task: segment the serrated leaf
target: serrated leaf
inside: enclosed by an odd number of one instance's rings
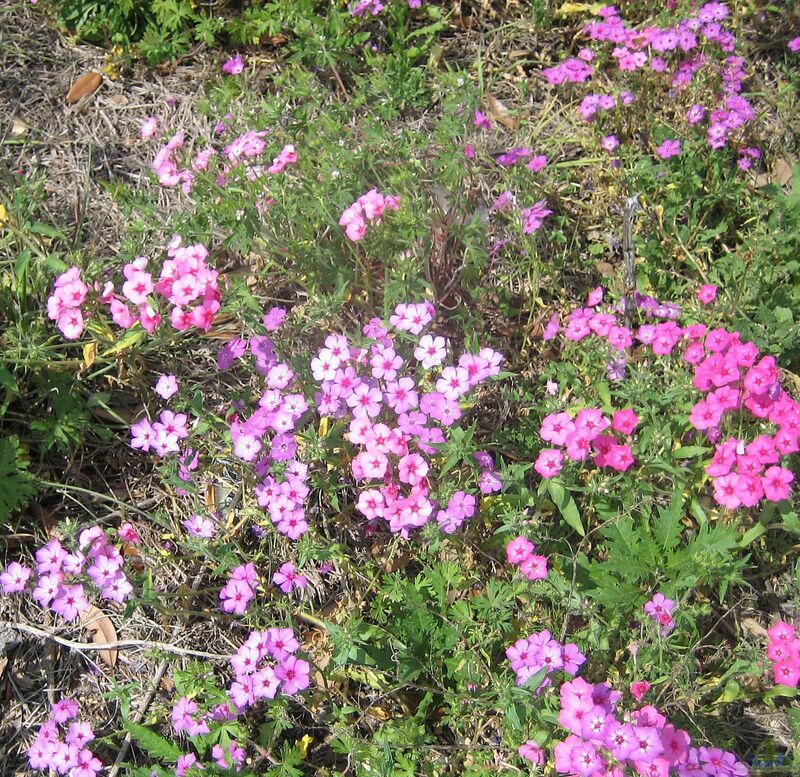
[[[176,763],[178,759],[183,754],[182,750],[159,734],[150,729],[145,726],[129,721],[124,721],[124,727],[144,750],[153,758],[167,761],[170,763]]]
[[[12,436],[0,439],[0,520],[5,520],[13,513],[26,505],[35,492],[34,478],[27,471],[27,463],[23,457],[16,437]]]

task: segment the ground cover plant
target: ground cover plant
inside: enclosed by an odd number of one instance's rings
[[[262,4],[223,8],[230,25],[192,4],[43,3],[9,5],[0,53],[31,62],[49,57],[23,36],[57,35],[47,24],[64,24],[107,48],[101,90],[79,102],[70,120],[100,125],[114,108],[132,111],[113,153],[87,148],[86,196],[65,199],[55,180],[71,166],[40,162],[74,130],[46,124],[14,76],[0,213],[2,344],[0,426],[0,690],[3,773],[71,775],[533,774],[739,777],[792,770],[800,741],[796,470],[800,428],[797,346],[800,167],[795,162],[800,19],[792,10],[703,3],[587,5],[385,2]],[[135,74],[166,78],[191,58],[199,90],[181,94],[179,79],[154,99]],[[134,58],[172,63],[147,72]],[[101,208],[115,229],[95,229]]]

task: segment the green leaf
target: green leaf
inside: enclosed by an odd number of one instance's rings
[[[581,536],[585,536],[585,530],[578,509],[577,505],[571,494],[559,483],[549,479],[546,483],[546,488],[551,498],[568,525],[578,532]]]
[[[34,477],[27,472],[27,461],[23,458],[18,439],[14,435],[4,438],[0,438],[0,520],[5,520],[13,513],[26,505],[35,492]]]
[[[701,446],[685,446],[673,451],[672,456],[675,459],[683,459],[694,458],[703,454],[709,453],[711,449]]]
[[[170,763],[176,763],[178,759],[183,753],[181,749],[163,737],[152,730],[146,727],[131,721],[124,721],[124,726],[141,747],[153,758],[157,759],[164,760]]]

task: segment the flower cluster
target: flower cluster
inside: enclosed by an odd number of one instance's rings
[[[542,449],[534,465],[535,470],[544,478],[548,479],[556,476],[563,469],[564,451],[571,461],[584,461],[591,453],[593,463],[600,467],[606,467],[621,472],[627,471],[634,463],[630,442],[630,437],[640,421],[632,409],[617,410],[610,421],[599,408],[584,408],[577,413],[574,419],[566,412],[550,414],[543,419],[540,431],[540,437],[558,447]],[[604,433],[608,428],[625,437],[627,441],[620,441],[614,434]]]
[[[638,295],[635,303],[647,316],[669,320],[632,329],[618,322],[619,307],[601,311],[592,305],[572,310],[563,336],[574,343],[592,335],[605,339],[611,352],[624,353],[637,343],[650,348],[656,356],[669,356],[681,345],[683,362],[693,368],[693,386],[705,395],[693,407],[688,420],[690,425],[715,445],[715,452],[705,471],[712,479],[715,502],[730,509],[755,506],[763,499],[776,502],[790,497],[794,474],[783,460],[800,450],[800,404],[783,389],[777,364],[772,356],[762,356],[754,343],[742,341],[740,333],[722,328],[710,329],[702,323],[681,327],[676,321],[680,311],[677,306]],[[567,455],[573,458],[566,438],[559,443],[565,429],[570,429],[564,413],[545,418],[542,427],[542,437],[559,445],[567,444]],[[553,476],[561,470],[563,456],[559,450],[549,449],[542,452],[536,468],[544,476]],[[732,436],[722,441],[722,429],[726,424],[741,430],[754,429],[754,436],[749,441]],[[716,297],[716,286],[704,285],[698,294],[701,304],[708,304]],[[545,330],[544,339],[553,339],[561,327],[555,315]],[[619,356],[608,367],[619,370],[618,378],[624,377],[625,358]]]
[[[507,544],[506,551],[507,559],[510,564],[518,566],[523,575],[532,581],[546,578],[548,573],[548,561],[545,556],[534,554],[536,547],[532,542],[523,536],[519,536]]]
[[[339,220],[340,226],[344,227],[347,237],[354,242],[360,241],[365,236],[367,223],[374,224],[380,224],[386,209],[399,210],[399,200],[396,196],[380,194],[375,188],[360,197],[343,212]]]
[[[108,307],[109,314],[116,325],[128,330],[138,323],[149,333],[153,333],[163,321],[158,309],[160,296],[170,305],[169,320],[175,329],[181,331],[194,327],[207,331],[211,328],[214,316],[220,309],[220,296],[218,272],[207,265],[208,250],[201,244],[183,246],[180,236],[175,235],[167,248],[168,259],[164,261],[158,280],[147,270],[148,261],[147,257],[139,257],[122,268],[125,279],[118,294],[112,281],[106,282],[97,295],[97,300]],[[86,301],[89,288],[80,278],[80,270],[74,266],[56,279],[54,291],[48,301],[48,314],[67,339],[77,339],[83,331],[84,321],[81,307]]]
[[[86,746],[96,737],[90,722],[77,720],[79,713],[79,703],[72,699],[66,698],[53,704],[50,718],[41,725],[34,742],[27,750],[29,765],[33,770],[54,772],[69,777],[95,777],[104,765]]]
[[[0,586],[5,594],[28,592],[37,603],[69,621],[74,621],[90,606],[84,583],[93,585],[104,599],[122,604],[132,592],[132,587],[123,570],[124,558],[119,549],[110,543],[102,529],[98,525],[82,530],[79,537],[77,550],[71,553],[63,547],[59,539],[53,539],[36,551],[36,581],[28,586],[34,570],[17,562],[11,562],[0,576]],[[123,535],[126,542],[139,541],[134,529],[128,526]]]
[[[357,508],[369,521],[384,519],[392,531],[405,535],[428,522],[437,507],[430,497],[430,456],[436,452],[435,445],[445,441],[444,431],[462,416],[460,401],[474,388],[498,373],[503,356],[486,347],[476,354],[464,353],[455,364],[443,366],[449,347],[445,337],[421,333],[434,317],[434,307],[428,303],[398,304],[389,322],[396,331],[417,337],[411,360],[399,353],[405,338],[398,338],[376,318],[363,328],[370,347],[352,347],[346,337],[332,334],[311,364],[313,375],[321,386],[315,400],[320,415],[350,420],[346,437],[357,450],[350,464],[354,480],[368,484],[358,495]],[[456,492],[436,518],[445,531],[454,531],[475,509],[475,501],[464,492]],[[480,479],[484,493],[500,487],[489,456]]]
[[[79,267],[73,266],[59,276],[55,281],[53,294],[47,299],[47,307],[48,317],[56,322],[57,327],[67,339],[73,340],[79,338],[84,329],[84,319],[81,307],[86,300],[88,287],[81,279],[81,273]]]
[[[523,227],[524,234],[531,234],[540,228],[545,218],[554,212],[547,207],[547,200],[540,200],[530,207],[523,209],[522,213]]]
[[[714,442],[720,439],[722,422],[727,414],[737,430],[741,430],[743,421],[752,420],[757,435],[749,442],[732,435],[715,446],[715,453],[706,470],[713,482],[715,502],[730,509],[755,506],[763,499],[776,502],[788,498],[795,475],[788,467],[781,466],[782,459],[800,450],[800,405],[783,390],[775,359],[770,356],[759,357],[759,350],[753,343],[741,341],[739,334],[722,329],[701,332],[684,353],[684,359],[694,366],[693,385],[706,395],[693,406],[689,419],[690,424]],[[767,421],[778,428],[772,435],[766,426]]]
[[[377,16],[385,9],[384,3],[379,0],[357,0],[356,4],[351,5],[349,12],[351,16],[360,17],[368,15]],[[411,9],[417,9],[422,7],[422,0],[407,0],[408,7]]]
[[[672,615],[676,605],[674,601],[664,597],[663,593],[657,592],[644,606],[644,611],[654,622],[660,626],[660,631],[662,636],[667,636],[674,629],[675,625]]]
[[[253,563],[249,562],[233,569],[225,586],[221,589],[219,597],[221,602],[220,606],[223,612],[232,613],[238,615],[244,614],[250,602],[255,596],[258,583],[258,577]]]
[[[546,670],[539,688],[544,688],[551,684],[551,674],[559,669],[569,675],[574,676],[586,659],[575,643],[568,643],[563,645],[553,638],[547,629],[518,640],[506,650],[506,655],[516,675],[516,684],[522,686],[533,676],[542,670]]]
[[[710,75],[721,83],[721,90],[715,99],[716,105],[705,106],[693,104],[685,116],[688,125],[698,125],[708,117],[707,139],[710,146],[716,149],[737,141],[745,124],[755,119],[755,110],[741,94],[745,74],[743,58],[733,55],[736,43],[734,35],[724,24],[728,14],[727,5],[710,1],[690,15],[669,27],[648,26],[640,29],[627,25],[615,6],[605,6],[598,11],[600,19],[591,22],[583,30],[593,44],[607,44],[609,49],[585,47],[578,55],[542,72],[543,77],[552,85],[588,82],[595,71],[590,63],[598,57],[609,57],[623,75],[644,71],[661,74],[672,95],[688,89],[699,72]],[[577,111],[585,121],[594,121],[602,112],[610,113],[619,107],[629,105],[636,99],[628,78],[625,88],[616,95],[608,93],[591,93],[584,97]],[[674,138],[664,142],[656,153],[665,160],[680,153],[680,142]],[[642,88],[651,92],[653,87],[649,79]],[[615,116],[612,123],[619,124]],[[719,52],[715,59],[714,48]],[[607,150],[614,150],[606,144]]]
[[[800,682],[800,639],[793,625],[780,621],[772,626],[768,631],[769,640],[766,653],[767,657],[772,663],[775,683],[791,687],[797,687]]]
[[[201,705],[197,700],[183,696],[176,701],[171,712],[171,722],[176,733],[185,732],[189,737],[200,736],[211,733],[210,724],[235,721],[249,709],[264,700],[273,700],[279,693],[290,697],[310,687],[310,665],[295,655],[300,646],[292,628],[271,627],[263,631],[252,632],[230,660],[234,677],[227,690],[228,700],[214,705]],[[226,746],[214,745],[210,755],[218,767],[239,771],[244,762],[247,751],[232,739]],[[192,752],[183,755],[177,760],[176,775],[182,777],[193,769],[202,770],[206,768]]]
[[[310,665],[295,655],[300,646],[291,628],[270,628],[265,631],[252,632],[230,661],[235,677],[227,693],[239,714],[262,699],[274,699],[279,690],[283,695],[291,696],[309,687]]]
[[[622,695],[605,684],[592,684],[579,677],[562,685],[560,689],[561,708],[558,716],[559,724],[571,733],[554,747],[554,766],[558,773],[583,777],[598,777],[609,774],[635,773],[644,777],[667,777],[670,773],[682,777],[745,777],[749,770],[731,754],[718,748],[693,747],[689,734],[673,725],[654,707],[646,706],[627,714],[620,714],[616,707]]]

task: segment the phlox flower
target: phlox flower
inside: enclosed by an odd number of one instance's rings
[[[159,377],[155,387],[155,392],[165,400],[167,400],[179,391],[177,380],[175,376],[170,374],[164,374]]]
[[[546,761],[546,756],[544,751],[534,740],[529,740],[521,745],[518,749],[518,755],[522,758],[537,766],[543,766]]]
[[[188,519],[184,520],[182,524],[186,530],[192,537],[205,539],[209,539],[215,536],[216,532],[216,527],[212,521],[199,515],[193,515]]]
[[[800,52],[800,36],[799,36],[792,39],[788,42],[787,47],[791,52],[796,53]]]
[[[478,481],[478,485],[480,492],[486,495],[500,491],[502,488],[502,480],[496,472],[489,470],[485,470],[481,472]]]
[[[554,477],[561,471],[563,464],[563,453],[557,449],[543,449],[539,454],[533,468],[544,478],[549,479]]]
[[[650,688],[649,682],[645,680],[642,680],[631,683],[630,688],[631,695],[638,701],[641,701]]]
[[[223,72],[230,75],[240,74],[244,69],[244,59],[241,54],[237,54],[229,59],[222,65]]]
[[[660,158],[665,160],[678,155],[681,153],[681,145],[679,140],[675,139],[667,139],[657,148],[656,152]]]
[[[532,581],[546,578],[548,574],[548,561],[545,556],[534,554],[530,554],[521,562],[519,566],[522,573],[526,578]]]
[[[564,445],[568,436],[575,431],[575,426],[570,415],[565,412],[546,415],[541,423],[540,434],[541,438],[558,446]]]
[[[611,134],[604,137],[601,141],[601,147],[605,150],[611,153],[620,145],[619,139],[615,135]]]
[[[611,428],[620,433],[629,436],[633,433],[640,420],[633,409],[628,408],[616,411],[612,417]]]
[[[0,576],[0,585],[5,594],[10,594],[23,591],[32,572],[30,568],[17,562],[11,562]]]
[[[273,583],[280,588],[280,590],[287,594],[296,588],[301,589],[305,588],[308,583],[307,578],[303,575],[297,573],[293,564],[289,562],[285,562],[273,576]]]
[[[473,126],[486,130],[492,130],[493,125],[489,117],[479,110],[476,109],[474,113]]]
[[[230,580],[220,592],[221,607],[222,611],[239,615],[243,615],[255,594],[251,587],[246,582],[239,580]]]
[[[736,509],[742,505],[741,500],[736,491],[736,487],[739,478],[738,474],[733,473],[718,477],[714,481],[714,498],[717,503],[729,509]]]
[[[529,540],[523,536],[519,536],[507,544],[506,549],[506,553],[508,562],[514,565],[518,565],[531,555],[535,549],[535,545]]]
[[[294,656],[289,656],[279,665],[275,671],[276,677],[283,682],[281,693],[285,695],[292,695],[309,687],[310,683],[309,677],[310,667],[306,661],[299,659]]]
[[[52,705],[52,718],[56,723],[63,724],[77,716],[79,711],[79,707],[78,702],[70,698],[65,698],[60,700]]]
[[[764,473],[760,480],[762,489],[767,500],[777,502],[789,498],[791,491],[791,484],[794,479],[794,473],[787,469],[779,466],[771,466]]]
[[[522,214],[524,234],[531,234],[540,228],[545,218],[554,212],[547,208],[547,201],[543,199],[528,208],[523,209]]]
[[[157,131],[158,127],[158,121],[156,117],[150,116],[142,124],[140,130],[140,135],[142,139],[147,140],[151,139]]]
[[[414,351],[414,357],[420,362],[422,367],[427,370],[440,365],[446,356],[447,348],[447,342],[444,337],[427,334],[421,337],[417,346]]]
[[[88,608],[89,604],[81,584],[67,585],[62,584],[58,587],[55,597],[50,606],[52,610],[63,617],[66,621],[73,621],[77,619],[80,613],[84,611]]]
[[[717,286],[710,284],[704,284],[698,292],[697,297],[700,302],[705,305],[709,304],[716,298],[717,292]]]

